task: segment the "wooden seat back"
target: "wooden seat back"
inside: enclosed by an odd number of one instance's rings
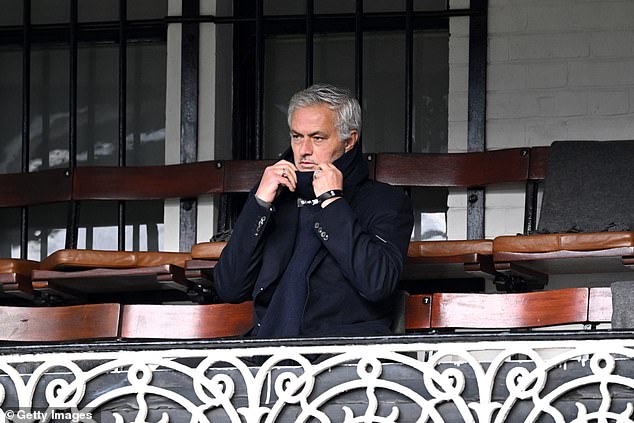
[[[477,199],[484,199],[484,187],[500,184],[526,182],[528,175],[530,149],[526,148],[516,148],[481,152],[455,153],[376,153],[375,158],[375,177],[377,181],[393,185],[411,187],[435,187],[475,189],[478,193],[469,193]],[[470,206],[476,208],[468,213],[470,217],[467,222],[468,240],[436,241],[419,241],[411,243],[408,253],[408,261],[404,270],[403,279],[407,281],[404,288],[412,292],[417,292],[417,281],[422,279],[453,280],[460,285],[457,290],[482,290],[482,278],[491,277],[492,267],[488,258],[492,253],[492,241],[480,239],[484,236],[484,201],[469,202]]]
[[[432,294],[431,327],[435,329],[465,328],[472,329],[499,329],[530,328],[569,324],[584,323],[588,321],[589,288],[568,288],[554,290],[523,293],[492,294],[438,293]]]
[[[431,295],[425,294],[414,294],[406,296],[405,311],[405,318],[404,320],[406,332],[423,331],[431,328],[431,315],[432,299]]]
[[[243,335],[253,326],[253,305],[251,301],[238,304],[175,305],[137,304],[123,306],[121,328],[120,334],[122,338],[162,339],[205,339]]]
[[[103,166],[77,167],[73,172],[72,195],[73,205],[70,210],[67,244],[72,248],[76,248],[77,242],[76,236],[79,224],[79,212],[80,208],[76,206],[77,202],[89,200],[117,200],[121,202],[135,200],[157,200],[173,198],[190,199],[206,194],[222,193],[224,173],[220,162],[212,161],[199,162],[160,166],[111,167]],[[120,209],[118,219],[118,224],[120,235],[124,228],[123,214]]]
[[[0,174],[0,207],[23,207],[41,204],[68,201],[71,197],[71,180],[68,169],[51,169],[42,171],[20,174]]]
[[[222,192],[224,175],[219,162],[211,161],[159,166],[113,167],[98,166],[76,168],[73,174],[73,186],[72,195],[74,200],[143,200],[177,198],[192,198],[200,195],[218,193]]]
[[[377,153],[375,159],[375,180],[393,185],[406,186],[445,187],[455,187],[476,188],[500,183],[524,182],[528,179],[529,159],[529,148],[515,148],[514,149],[492,150],[484,152],[454,153]]]
[[[259,181],[266,167],[274,163],[274,160],[227,160],[223,162],[224,178],[223,193],[230,193],[249,192]]]
[[[0,306],[0,340],[22,342],[58,342],[85,339],[99,339],[114,338],[118,336],[120,309],[120,304],[86,304],[82,305],[53,307],[24,307]]]

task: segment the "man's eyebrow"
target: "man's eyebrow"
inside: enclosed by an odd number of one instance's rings
[[[323,137],[327,136],[327,133],[324,132],[319,130],[320,131],[316,131],[306,134],[309,137],[313,137],[319,135]],[[291,135],[300,135],[304,136],[306,135],[296,130],[291,129],[290,131]]]

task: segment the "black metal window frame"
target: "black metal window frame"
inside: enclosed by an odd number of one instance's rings
[[[118,69],[119,82],[118,93],[118,166],[126,166],[126,105],[127,47],[129,43],[142,42],[167,42],[167,24],[165,19],[127,20],[127,0],[119,0],[119,21],[87,22],[78,22],[78,0],[69,0],[70,18],[68,23],[34,25],[31,21],[31,0],[23,0],[23,21],[21,26],[6,26],[0,28],[0,46],[18,46],[22,48],[22,130],[21,173],[29,173],[30,141],[31,52],[34,45],[63,45],[69,47],[69,137],[68,141],[69,159],[69,177],[77,166],[77,69],[79,44],[84,42],[114,44],[118,45],[119,64]],[[72,201],[67,225],[66,248],[75,248],[77,244],[77,227],[78,203]],[[28,238],[28,207],[22,207],[20,213],[20,258],[27,258]],[[125,245],[125,203],[121,201],[118,205],[118,247],[121,251]]]
[[[405,136],[403,143],[405,152],[412,152],[413,141],[414,79],[414,55],[413,40],[414,32],[427,29],[449,29],[449,18],[469,16],[469,55],[468,128],[467,145],[468,151],[482,151],[486,149],[486,84],[488,0],[472,0],[469,8],[432,11],[414,11],[414,0],[406,0],[405,10],[401,12],[379,13],[363,13],[363,0],[355,0],[355,13],[329,14],[315,14],[314,0],[306,0],[306,10],[304,15],[264,16],[263,0],[249,2],[233,1],[233,16],[216,16],[212,15],[169,17],[167,22],[232,24],[234,37],[233,54],[233,77],[232,158],[237,159],[263,159],[264,49],[266,36],[284,34],[305,34],[305,86],[313,84],[314,42],[316,34],[332,32],[352,32],[355,38],[355,94],[361,100],[363,96],[363,36],[366,31],[389,31],[402,30],[405,34]],[[484,237],[484,192],[480,189],[469,189],[468,194],[467,229],[467,239],[479,239]],[[242,205],[242,200],[221,205],[219,230],[226,231],[231,227]],[[252,57],[254,60],[239,60],[243,57]]]
[[[486,21],[486,0],[474,0],[475,6],[467,9],[450,9],[439,11],[414,11],[413,0],[406,0],[406,10],[402,12],[378,13],[363,13],[363,0],[356,0],[355,13],[339,14],[315,14],[313,0],[308,0],[305,15],[263,16],[263,0],[252,2],[235,2],[234,17],[201,16],[199,20],[214,22],[218,24],[234,24],[234,82],[234,106],[233,157],[240,159],[259,159],[263,158],[264,48],[264,41],[267,36],[285,34],[305,34],[305,86],[313,83],[313,48],[315,36],[321,33],[338,32],[349,32],[355,35],[355,94],[360,100],[363,96],[363,34],[369,31],[404,31],[406,44],[405,83],[405,127],[404,152],[411,152],[413,143],[413,111],[414,59],[413,36],[415,31],[430,29],[449,29],[449,18],[459,16],[470,16],[472,21]],[[469,34],[485,41],[483,55],[469,59],[482,61],[486,68],[486,25],[477,27]],[[247,67],[244,62],[235,60],[240,55],[246,55],[256,58]],[[485,92],[478,85],[478,91],[469,94],[479,96],[478,104],[483,104]],[[478,31],[484,31],[484,37],[479,36]],[[475,138],[483,140],[484,135]]]

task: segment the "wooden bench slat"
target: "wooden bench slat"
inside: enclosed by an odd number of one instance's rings
[[[51,169],[42,171],[20,174],[0,174],[0,207],[18,207],[49,203],[63,202],[71,200],[71,180],[68,169]]]
[[[434,293],[432,299],[431,328],[458,328],[491,329],[524,328],[559,325],[577,323],[585,323],[588,319],[588,300],[589,292],[588,288],[569,288],[555,290],[524,293],[490,294]]]
[[[72,198],[76,200],[142,200],[176,198],[190,198],[205,194],[221,193],[223,191],[224,175],[219,162],[211,161],[197,162],[173,165],[157,166],[110,167],[101,166],[79,167],[74,170]]]
[[[243,335],[253,326],[253,305],[251,301],[238,304],[179,305],[155,305],[143,304],[123,305],[121,332],[121,338],[191,339],[203,339]]]
[[[529,148],[514,148],[510,149],[492,150],[483,152],[455,153],[376,153],[375,180],[393,185],[407,186],[470,187],[481,187],[499,183],[526,182],[528,177],[529,161]]]
[[[22,307],[0,306],[0,339],[4,341],[37,342],[58,341],[56,342],[86,339],[95,339],[114,338],[118,336],[120,309],[120,304],[86,304],[86,305],[51,307]]]

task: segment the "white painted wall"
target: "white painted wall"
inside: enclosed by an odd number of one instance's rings
[[[489,0],[489,50],[487,108],[487,149],[548,145],[555,140],[596,139],[634,139],[634,0]],[[468,24],[460,18],[451,21],[449,123],[450,151],[466,151],[466,108],[465,59],[469,53],[465,36]],[[491,237],[522,232],[524,194],[522,187],[490,190],[487,196],[486,237]],[[449,226],[455,227],[454,216],[462,217],[466,203],[463,195],[453,195],[450,200]],[[450,239],[462,238],[462,226],[450,230]]]

